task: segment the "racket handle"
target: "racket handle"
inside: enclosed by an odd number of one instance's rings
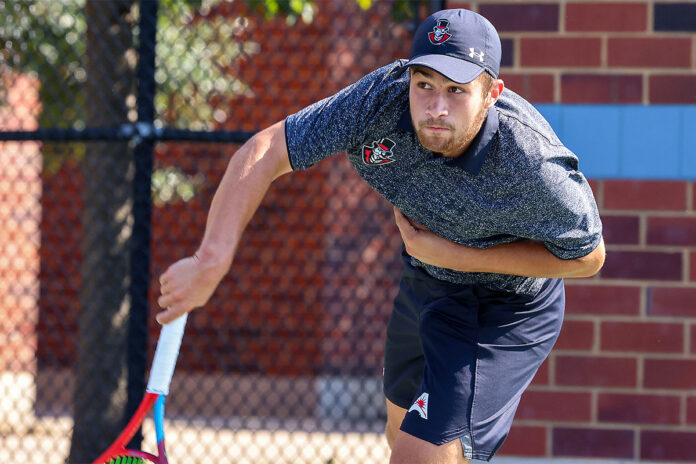
[[[169,393],[169,389],[180,347],[188,314],[187,312],[172,322],[163,326],[161,330],[156,349],[147,387],[148,392],[166,395]]]

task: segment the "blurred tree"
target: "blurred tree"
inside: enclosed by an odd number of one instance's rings
[[[128,377],[127,354],[128,319],[130,310],[129,287],[130,242],[133,223],[132,215],[134,162],[132,149],[125,142],[87,143],[86,153],[80,164],[83,180],[83,224],[80,302],[78,360],[75,366],[74,420],[73,435],[68,463],[89,462],[101,453],[116,437],[124,425],[124,409],[126,405]],[[134,0],[87,0],[84,11],[87,26],[85,67],[88,73],[84,91],[86,101],[85,116],[94,126],[115,127],[127,120],[128,110],[127,99],[135,89],[135,63],[132,58],[133,42]]]

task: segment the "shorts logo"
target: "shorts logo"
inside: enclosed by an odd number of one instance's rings
[[[364,145],[362,156],[364,163],[370,165],[381,165],[390,163],[395,161],[393,152],[392,151],[396,144],[395,142],[387,138],[383,138],[378,141],[373,141],[371,145],[369,146]]]
[[[408,412],[415,410],[422,418],[427,420],[428,412],[428,401],[429,393],[423,393],[414,403],[410,408]]]
[[[439,19],[437,25],[434,27],[432,32],[428,33],[428,38],[431,43],[435,45],[442,45],[452,37],[449,30],[449,21],[445,19]]]

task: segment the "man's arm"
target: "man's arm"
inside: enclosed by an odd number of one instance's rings
[[[422,226],[411,221],[394,207],[396,222],[405,245],[407,253],[422,262],[439,267],[466,272],[481,272],[517,275],[530,277],[555,278],[589,277],[597,273],[604,263],[605,253],[603,239],[594,250],[587,255],[576,259],[563,260],[555,256],[540,242],[528,240],[498,245],[483,249],[469,247],[455,243],[433,234]]]
[[[240,148],[231,159],[211,203],[203,239],[196,253],[171,265],[160,278],[161,295],[158,301],[160,307],[167,309],[157,314],[157,320],[163,324],[170,322],[182,314],[205,304],[230,267],[243,231],[260,204],[273,180],[292,170],[288,155],[285,134],[285,121],[281,121],[258,133]]]

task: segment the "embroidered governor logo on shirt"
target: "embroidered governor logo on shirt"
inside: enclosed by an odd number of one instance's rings
[[[395,147],[396,143],[388,138],[382,138],[381,140],[372,142],[371,146],[363,145],[363,160],[365,164],[372,165],[381,165],[390,163],[395,161],[392,149]]]
[[[428,34],[429,41],[435,45],[442,45],[453,36],[449,32],[449,21],[445,19],[439,19],[436,26],[432,29],[434,30]]]
[[[410,408],[408,412],[415,410],[422,418],[427,420],[428,408],[428,401],[429,393],[423,393],[414,403]]]

